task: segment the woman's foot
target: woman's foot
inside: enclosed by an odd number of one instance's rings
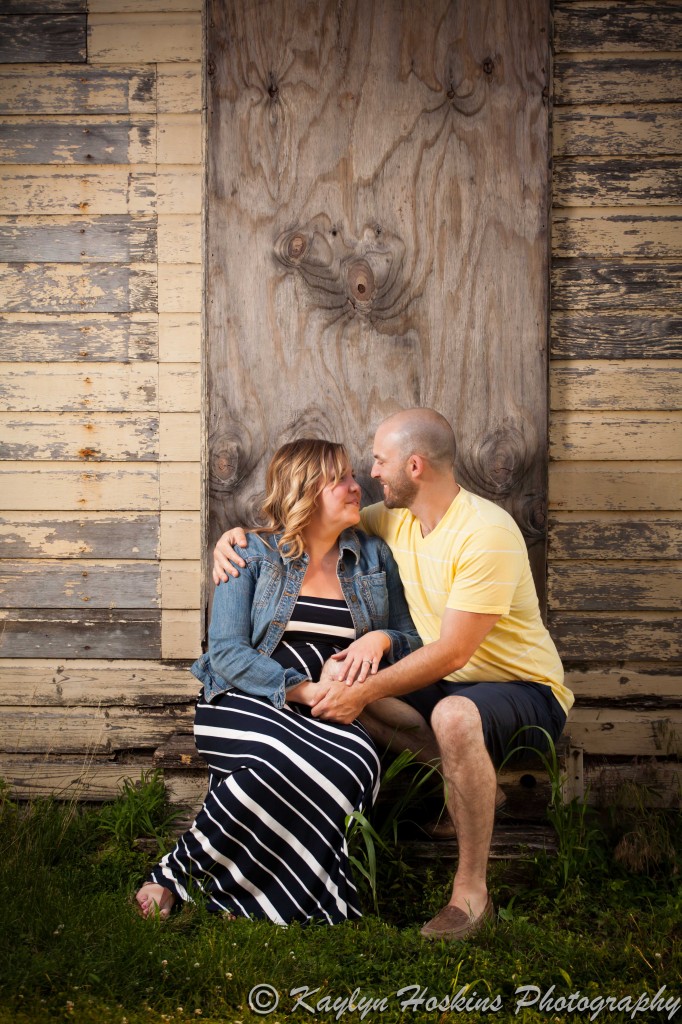
[[[136,899],[139,909],[139,913],[145,918],[158,914],[159,918],[164,919],[168,917],[176,900],[175,895],[167,888],[155,883],[144,883],[136,895]]]

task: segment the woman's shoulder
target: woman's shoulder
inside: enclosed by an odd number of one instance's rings
[[[354,528],[344,532],[344,537],[348,537],[350,542],[349,545],[357,548],[358,557],[366,561],[371,561],[383,563],[389,550],[384,541],[379,537],[365,533],[361,528]]]
[[[247,543],[245,548],[240,548],[239,552],[247,562],[264,558],[274,561],[281,561],[281,557],[277,546],[278,535],[270,532],[254,532],[246,532]]]

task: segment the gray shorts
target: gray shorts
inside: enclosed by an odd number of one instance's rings
[[[448,696],[464,696],[475,704],[481,717],[485,744],[495,767],[499,768],[507,755],[516,748],[524,747],[546,752],[550,747],[544,729],[555,744],[565,726],[566,714],[554,696],[549,685],[525,681],[459,683],[443,680],[406,695],[400,698],[413,707],[430,723],[432,712],[438,702]]]

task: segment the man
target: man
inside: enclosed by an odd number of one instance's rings
[[[372,474],[383,486],[385,502],[363,510],[362,526],[387,541],[399,566],[408,606],[425,646],[397,663],[368,674],[363,683],[347,684],[355,670],[348,671],[341,661],[327,663],[312,712],[313,716],[346,723],[360,716],[377,741],[413,750],[425,761],[440,759],[447,805],[457,834],[459,857],[450,902],[421,929],[425,938],[468,939],[495,915],[485,883],[496,801],[496,772],[513,737],[524,727],[545,730],[556,741],[574,699],[563,683],[563,670],[555,647],[543,624],[523,536],[507,512],[458,486],[454,475],[455,439],[449,423],[433,409],[411,409],[393,415],[381,424],[375,436]],[[216,548],[215,582],[234,571],[225,556],[235,556],[223,537]],[[518,745],[542,745],[544,734],[532,731],[517,738]]]

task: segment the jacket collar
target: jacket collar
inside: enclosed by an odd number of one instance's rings
[[[357,532],[352,529],[347,529],[342,532],[339,538],[339,551],[341,556],[350,551],[356,562],[360,560],[361,548],[359,538]],[[287,565],[295,561],[291,558],[284,556],[283,560]],[[304,553],[299,560],[305,564],[308,556]],[[272,537],[277,541],[281,534],[273,534]]]

